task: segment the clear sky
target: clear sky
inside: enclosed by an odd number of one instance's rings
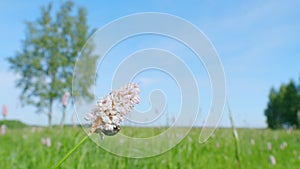
[[[93,1],[87,2],[77,0],[74,5],[86,7],[88,24],[92,28],[99,28],[120,17],[139,12],[160,12],[172,14],[187,20],[203,31],[213,44],[217,51],[224,67],[226,78],[227,95],[237,126],[246,127],[266,127],[264,113],[267,103],[268,93],[272,86],[278,88],[281,84],[293,79],[298,80],[300,75],[300,31],[300,2],[296,0],[292,1],[222,1],[177,1],[166,0],[138,1]],[[40,16],[40,6],[49,1],[37,1],[29,0],[25,2],[11,0],[9,1],[0,1],[0,69],[0,105],[6,104],[9,110],[8,119],[18,119],[29,124],[46,124],[47,120],[44,114],[36,115],[32,107],[21,107],[18,98],[20,90],[15,88],[14,81],[18,76],[8,71],[8,64],[5,60],[6,57],[11,56],[17,51],[21,49],[21,40],[24,39],[25,31],[24,21],[32,21]],[[59,122],[61,108],[59,103],[55,104],[54,122]],[[140,41],[137,39],[127,43],[133,45],[129,51],[140,49],[145,46],[149,47],[148,43],[134,47],[134,42]],[[204,105],[202,111],[206,111],[209,104],[209,96],[203,91]],[[226,110],[220,125],[228,126],[228,115]],[[187,59],[191,70],[205,72]],[[145,74],[144,80],[159,76],[163,77],[166,75],[158,75],[154,74]],[[67,122],[70,122],[70,117],[74,111],[68,108]],[[170,49],[166,45],[149,46]],[[206,84],[205,80],[201,79],[199,74],[197,81]],[[166,85],[173,80],[166,77],[165,81]],[[55,8],[59,5],[59,1],[55,1]],[[183,49],[177,53],[185,54]],[[205,90],[205,84],[199,88]],[[172,93],[171,86],[167,92]],[[108,60],[108,62],[117,62],[114,60]]]

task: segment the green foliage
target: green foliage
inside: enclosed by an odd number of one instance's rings
[[[163,154],[154,157],[138,159],[119,157],[97,146],[93,141],[89,139],[73,154],[66,160],[60,169],[67,169],[106,168],[128,168],[133,169],[140,168],[155,169],[159,168],[174,169],[180,168],[191,169],[197,168],[218,169],[236,169],[234,141],[231,129],[218,129],[214,137],[204,144],[199,144],[198,139],[201,128],[193,128],[189,134],[177,146]],[[38,131],[32,132],[31,128],[17,129],[7,129],[6,135],[0,135],[1,144],[0,145],[0,169],[13,168],[17,169],[40,168],[51,168],[71,149],[86,135],[81,128],[72,128],[66,127],[62,130],[50,130],[43,128],[41,132]],[[299,145],[300,131],[294,130],[289,134],[282,130],[248,129],[238,129],[241,149],[241,164],[243,169],[276,169],[299,168],[300,162],[300,149]],[[146,133],[149,137],[153,133],[159,133],[158,129],[144,128],[123,128],[121,132],[126,131],[126,133],[138,138]],[[48,147],[40,142],[43,137],[51,137],[51,146]],[[276,158],[276,165],[271,165],[269,157],[272,155]],[[287,147],[281,150],[280,146],[286,141]],[[267,145],[268,141],[272,145],[272,149],[268,149]],[[61,143],[60,149],[57,149],[57,143]],[[255,143],[251,144],[252,138]],[[114,144],[121,144],[117,142]]]
[[[89,36],[89,32],[86,20],[86,10],[80,7],[74,16],[73,8],[74,4],[69,1],[61,4],[60,8],[54,15],[52,12],[52,4],[50,4],[41,8],[41,17],[32,22],[26,22],[27,29],[26,31],[25,38],[22,44],[22,50],[16,53],[16,55],[8,58],[11,70],[20,75],[20,77],[17,82],[17,87],[23,89],[20,97],[23,105],[32,105],[36,107],[38,112],[43,113],[47,113],[49,120],[49,125],[51,125],[52,111],[52,106],[54,101],[59,101],[65,91],[71,91],[73,73],[76,59]],[[91,54],[93,49],[92,43],[88,45],[82,53],[84,53],[86,58],[91,62],[89,69],[95,71],[97,56]],[[93,82],[94,78],[85,73],[81,85],[82,88],[89,88]],[[91,99],[93,95],[87,90],[83,90],[76,93]]]
[[[0,126],[3,125],[5,125],[9,128],[23,128],[28,126],[20,121],[16,120],[1,120],[0,122]]]
[[[267,108],[265,111],[265,114],[267,118],[267,122],[268,126],[269,127],[273,129],[282,128],[284,124],[285,125],[290,126],[296,125],[295,126],[299,127],[298,121],[297,112],[300,111],[300,91],[294,81],[290,81],[289,83],[285,85],[286,84],[281,85],[279,91],[276,91],[273,87],[271,90],[269,96],[269,100]]]

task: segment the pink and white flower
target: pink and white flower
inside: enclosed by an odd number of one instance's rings
[[[276,165],[276,160],[274,156],[273,155],[269,155],[271,156],[268,158],[270,158],[270,162],[272,165]]]
[[[267,148],[268,150],[272,150],[272,145],[269,141],[267,144]]]
[[[2,110],[2,114],[4,118],[5,119],[8,113],[8,109],[7,109],[6,105],[3,105]]]
[[[1,134],[4,135],[6,134],[6,130],[7,128],[5,124],[1,125]]]
[[[70,93],[69,92],[65,92],[62,99],[62,104],[65,108],[67,106],[69,97],[70,97]]]
[[[140,102],[140,99],[138,95],[140,91],[137,84],[133,83],[128,83],[128,84],[118,89],[114,90],[107,95],[100,99],[92,110],[92,111],[86,114],[85,119],[90,122],[91,122],[92,126],[89,133],[90,134],[95,133],[93,132],[103,133],[106,135],[113,135],[117,133],[120,129],[120,124],[128,114],[129,112],[133,110],[134,106]]]

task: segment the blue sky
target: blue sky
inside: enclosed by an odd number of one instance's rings
[[[267,99],[270,88],[273,86],[278,88],[281,84],[292,79],[298,80],[300,73],[300,52],[299,48],[300,40],[300,22],[299,1],[228,1],[221,2],[205,1],[163,1],[157,0],[147,1],[97,2],[87,2],[75,1],[76,6],[84,6],[88,12],[88,25],[92,28],[99,28],[120,17],[139,12],[160,12],[172,14],[187,20],[203,31],[213,44],[217,51],[224,67],[226,78],[227,96],[237,125],[245,127],[266,127],[263,112],[267,104]],[[31,0],[24,2],[12,0],[0,2],[0,45],[0,105],[7,104],[9,111],[8,119],[18,119],[30,124],[46,124],[47,120],[45,115],[36,115],[31,107],[21,107],[18,98],[20,90],[15,88],[14,81],[18,76],[8,71],[8,64],[5,60],[6,57],[11,56],[20,49],[22,40],[25,34],[25,28],[24,21],[34,21],[40,14],[39,7],[49,1],[35,1]],[[187,60],[188,64],[192,70],[201,72],[197,79],[200,84],[200,91],[205,90],[207,78],[201,79],[201,75],[205,76],[205,71],[191,60]],[[204,101],[202,111],[207,111],[209,103],[209,93],[203,92]],[[55,107],[57,111],[54,115],[54,122],[58,122],[60,118],[60,104],[56,103]],[[228,116],[226,110],[220,125],[228,126]],[[132,51],[145,47],[153,47],[146,43],[137,47],[130,46]],[[69,108],[67,119],[68,123],[73,110]],[[156,74],[144,74],[150,78]],[[167,44],[155,47],[164,47],[168,48]],[[176,51],[181,54],[188,53],[183,51]],[[168,78],[166,78],[165,84],[169,84]],[[134,45],[134,40],[127,45]],[[60,3],[53,3],[56,7]]]

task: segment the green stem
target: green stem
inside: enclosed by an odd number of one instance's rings
[[[85,136],[73,149],[72,149],[66,154],[64,158],[59,161],[60,162],[56,164],[53,168],[53,169],[57,169],[59,166],[60,168],[60,166],[65,160],[69,158],[69,156],[75,152],[81,144],[82,144],[88,139],[90,135]]]
[[[239,140],[238,133],[235,126],[231,110],[228,102],[227,104],[228,106],[229,116],[232,128],[233,135],[235,140],[234,139],[235,147],[235,156],[237,164],[237,168],[241,169],[242,168],[241,165],[240,150]]]

